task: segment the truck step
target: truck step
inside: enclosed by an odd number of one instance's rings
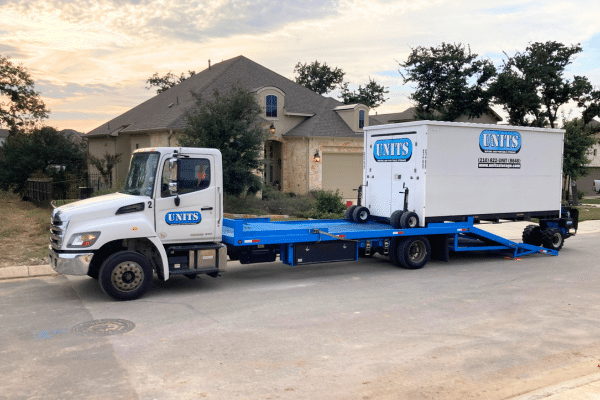
[[[166,248],[170,274],[180,275],[197,274],[218,274],[218,271],[226,269],[226,249],[225,245],[218,243],[209,243],[207,244],[196,244],[172,246]]]

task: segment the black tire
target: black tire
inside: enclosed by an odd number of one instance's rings
[[[148,259],[139,253],[130,251],[121,251],[113,254],[106,259],[100,268],[99,281],[100,286],[107,295],[117,300],[133,300],[142,296],[149,288],[153,279],[153,269]]]
[[[419,219],[418,215],[414,212],[405,212],[401,215],[400,220],[400,227],[403,229],[415,228],[419,227]]]
[[[353,205],[348,208],[347,209],[345,213],[345,219],[350,222],[355,222],[353,218],[353,215],[354,211],[357,207],[357,205]]]
[[[536,246],[542,246],[542,232],[540,226],[536,225],[528,225],[524,230],[522,236],[523,243]]]
[[[367,208],[363,206],[358,206],[353,212],[353,218],[355,222],[359,223],[363,223],[367,222],[370,216],[370,212],[369,212],[368,208]]]
[[[412,237],[407,237],[399,243],[397,250],[397,256],[399,260],[399,264],[405,268],[410,269],[420,269],[428,262],[431,254],[431,247],[427,238],[423,236],[414,236]]]
[[[403,211],[399,210],[397,210],[393,212],[390,217],[390,225],[395,229],[399,229],[401,228],[400,221]]]
[[[552,229],[546,229],[542,234],[542,241],[543,247],[554,250],[559,251],[563,247],[564,243],[564,237],[561,231],[558,229],[550,228]]]
[[[401,241],[405,240],[405,238],[392,238],[390,245],[389,251],[389,255],[390,261],[392,264],[399,267],[404,267],[401,263],[401,261],[398,257],[398,250]]]

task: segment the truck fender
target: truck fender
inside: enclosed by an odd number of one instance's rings
[[[160,255],[162,263],[162,276],[164,281],[168,280],[169,278],[168,258],[164,247],[162,243],[158,238],[157,236],[153,236],[155,237],[150,237],[148,238],[154,245],[158,251]]]

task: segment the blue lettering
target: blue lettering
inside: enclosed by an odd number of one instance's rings
[[[412,157],[412,142],[407,138],[401,138],[399,139],[392,139],[378,140],[373,147],[373,153],[374,157],[377,162],[406,162]]]
[[[518,153],[521,148],[522,141],[520,133],[515,131],[503,131],[485,130],[481,132],[479,139],[480,150],[485,153]]]

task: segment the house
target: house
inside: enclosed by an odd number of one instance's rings
[[[369,115],[369,108],[363,104],[346,105],[332,98],[320,95],[266,68],[243,56],[239,56],[213,65],[208,64],[208,68],[87,133],[90,154],[100,158],[106,154],[122,154],[121,161],[113,171],[113,182],[124,181],[130,157],[135,149],[147,147],[177,146],[177,136],[186,126],[185,114],[195,106],[193,92],[208,100],[212,98],[215,89],[222,93],[226,92],[234,85],[239,85],[253,92],[263,109],[261,121],[269,136],[264,146],[264,183],[279,187],[282,191],[303,194],[315,190],[339,190],[345,200],[356,200],[357,189],[362,183],[363,145],[363,126],[414,120],[414,109],[409,109],[402,113]],[[491,114],[478,122],[496,123],[502,118]],[[90,172],[95,173],[95,167],[89,166]]]
[[[345,199],[356,198],[356,190],[362,182],[362,154],[363,140],[362,127],[369,125],[369,108],[364,105],[346,105],[332,98],[322,96],[242,56],[239,56],[213,65],[128,111],[87,133],[90,154],[101,157],[105,154],[122,154],[121,161],[114,170],[113,181],[123,181],[126,175],[131,154],[136,148],[167,146],[177,146],[177,136],[185,127],[185,113],[196,105],[192,90],[204,99],[211,99],[215,89],[222,93],[237,84],[253,92],[263,108],[262,123],[269,136],[265,144],[264,158],[265,166],[263,174],[265,183],[280,187],[283,191],[303,194],[313,190],[339,190]]]
[[[388,124],[415,121],[416,107],[411,107],[402,112],[376,115],[371,115],[370,119],[371,125]],[[489,108],[487,113],[478,118],[470,119],[466,116],[462,116],[453,121],[455,122],[463,122],[489,124],[497,124],[503,120],[501,116],[496,113],[493,109]]]

